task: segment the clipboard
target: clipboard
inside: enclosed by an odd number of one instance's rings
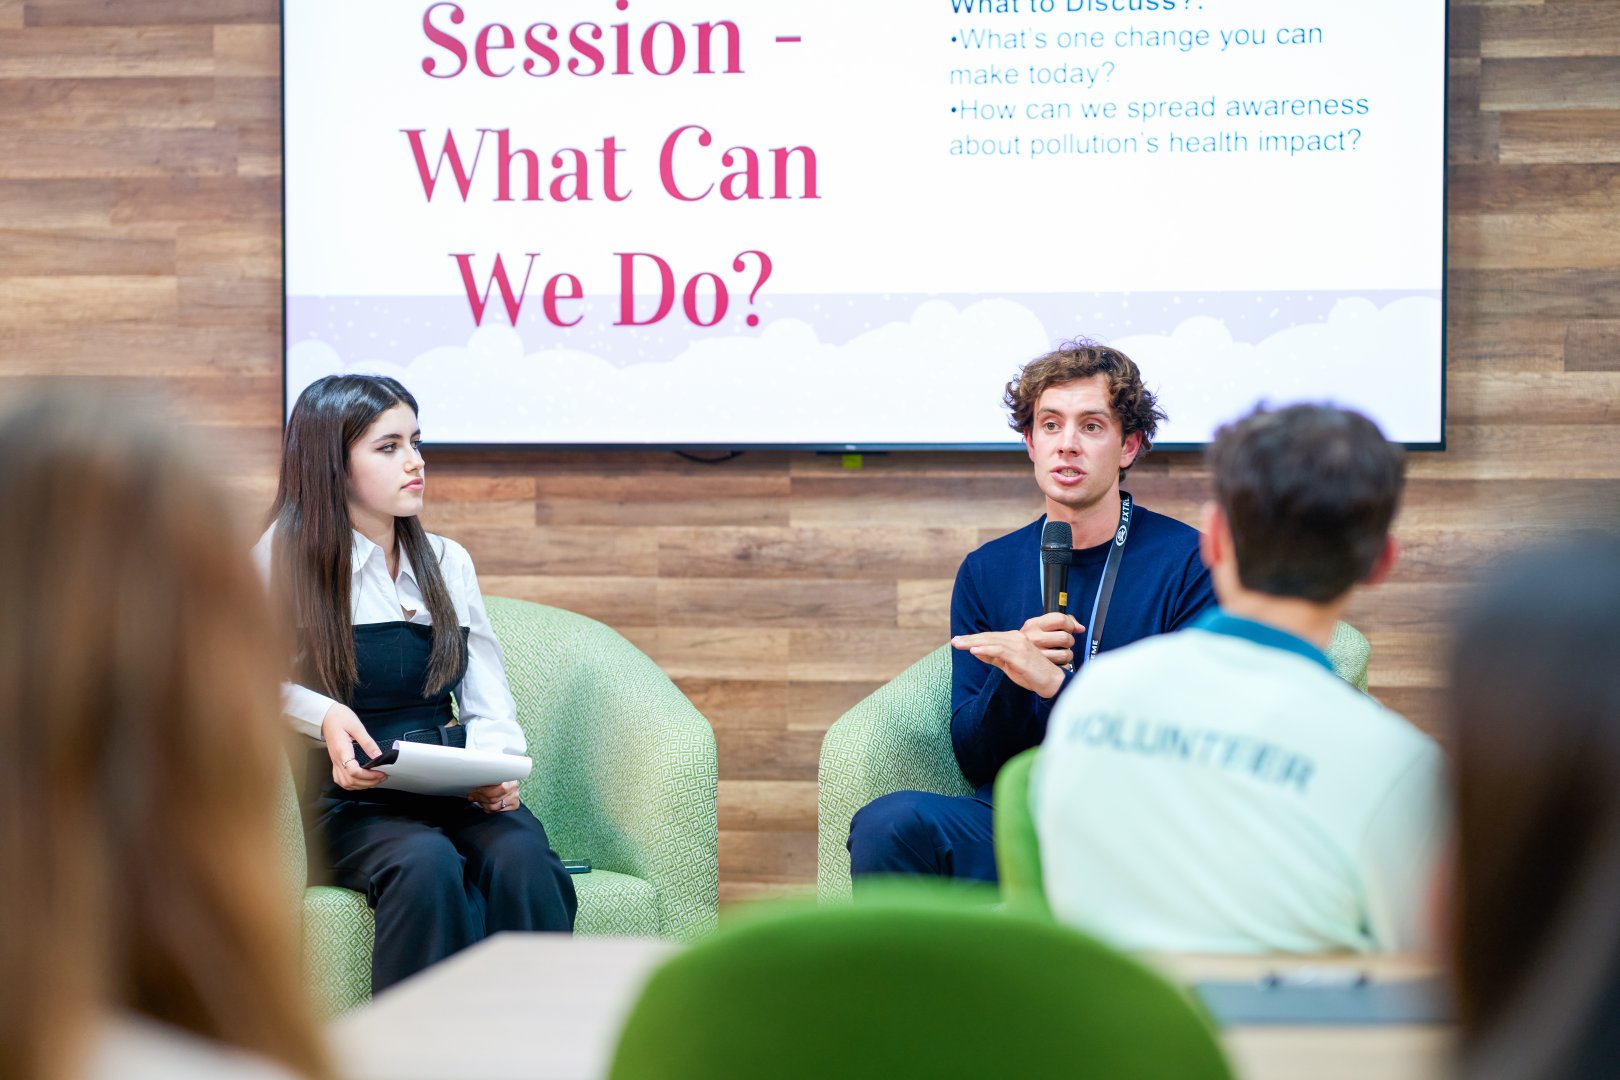
[[[374,759],[357,761],[362,767],[385,773],[388,777],[378,790],[397,790],[429,795],[464,796],[472,789],[492,784],[525,779],[533,769],[530,757],[404,740],[397,740]]]

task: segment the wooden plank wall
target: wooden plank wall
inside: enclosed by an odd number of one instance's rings
[[[726,898],[799,887],[814,879],[815,761],[821,733],[844,709],[944,639],[950,579],[962,554],[1038,512],[1026,463],[1008,456],[933,454],[870,458],[858,472],[814,455],[752,453],[725,465],[701,466],[666,454],[445,456],[433,461],[430,526],[458,535],[476,555],[487,590],[572,607],[616,626],[663,665],[714,723],[721,753],[722,888]],[[262,511],[271,489],[279,416],[279,91],[277,5],[269,0],[0,0],[0,351],[6,381],[37,375],[100,380],[127,393],[167,397],[229,466],[246,514]],[[1425,725],[1438,715],[1446,611],[1493,553],[1548,530],[1611,515],[1620,497],[1620,5],[1607,0],[1519,3],[1451,4],[1449,451],[1417,457],[1399,530],[1408,556],[1392,583],[1356,602],[1352,618],[1374,641],[1373,692]],[[1136,470],[1131,487],[1145,504],[1190,518],[1206,482],[1195,458],[1161,455]]]

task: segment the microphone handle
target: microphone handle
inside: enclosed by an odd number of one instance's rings
[[[1066,591],[1068,572],[1069,568],[1067,564],[1042,561],[1042,571],[1045,613],[1050,613],[1065,610],[1061,595]],[[1073,660],[1064,666],[1065,671],[1073,672]]]
[[[1066,588],[1067,566],[1059,563],[1043,562],[1042,567],[1045,614],[1063,610],[1062,595]]]

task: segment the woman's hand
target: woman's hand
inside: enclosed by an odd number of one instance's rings
[[[333,767],[332,771],[334,783],[345,790],[356,791],[374,787],[387,778],[387,774],[358,766],[354,747],[357,743],[370,757],[380,756],[381,751],[353,710],[340,703],[333,703],[322,720],[322,734]]]
[[[515,810],[520,804],[517,781],[509,781],[476,788],[468,793],[468,798],[476,805],[488,813],[497,813]]]

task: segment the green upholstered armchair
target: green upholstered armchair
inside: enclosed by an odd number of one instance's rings
[[[486,596],[490,618],[505,655],[507,674],[535,768],[522,785],[522,796],[541,819],[555,850],[565,859],[588,859],[592,871],[573,877],[579,899],[576,932],[600,935],[654,935],[690,940],[714,928],[718,911],[717,755],[711,726],[652,661],[609,627],[576,613],[516,600]],[[368,999],[373,929],[371,912],[359,892],[319,885],[303,891],[305,963],[318,1005],[329,1016]],[[299,881],[303,881],[303,837],[289,784],[284,829]]]
[[[715,935],[668,958],[651,976],[622,1026],[609,1080],[698,1080],[769,1075],[775,1080],[889,1080],[896,1077],[1015,1077],[1021,1080],[1115,1080],[1122,1077],[1173,1077],[1179,1080],[1233,1080],[1213,1026],[1196,999],[1137,961],[1064,925],[967,901],[960,889],[916,881],[883,883],[851,905],[767,904],[729,918]]]
[[[922,658],[886,685],[869,695],[832,725],[822,743],[818,775],[818,897],[825,902],[846,899],[851,894],[847,845],[851,818],[863,806],[877,797],[899,790],[919,790],[951,795],[970,795],[973,790],[958,768],[950,740],[951,647],[947,644]],[[1341,621],[1327,652],[1337,674],[1365,693],[1370,646],[1363,634]]]

